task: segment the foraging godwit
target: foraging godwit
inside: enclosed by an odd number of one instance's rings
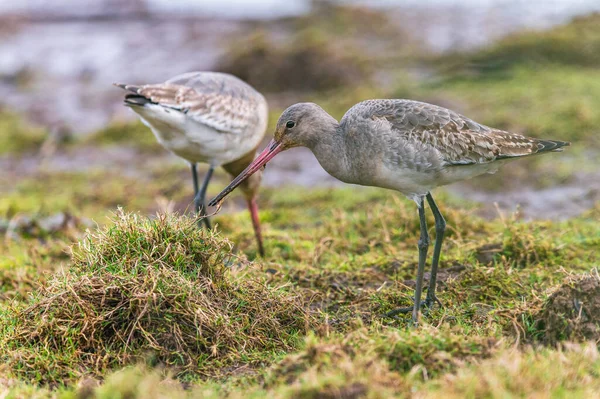
[[[559,151],[570,143],[560,141],[536,139],[488,127],[450,110],[431,104],[409,100],[382,99],[364,101],[353,106],[339,122],[314,103],[298,103],[285,110],[279,119],[273,139],[261,154],[215,198],[208,205],[217,205],[235,188],[247,178],[260,169],[280,151],[303,145],[311,150],[323,168],[332,176],[346,183],[380,187],[399,191],[417,203],[420,222],[419,256],[414,305],[389,312],[388,316],[412,312],[412,321],[417,324],[420,306],[430,307],[439,301],[435,295],[437,270],[446,223],[430,193],[434,188],[486,173],[494,173],[501,164],[520,157],[552,151]],[[421,302],[422,285],[429,240],[425,217],[425,198],[429,204],[435,219],[436,234],[429,287],[425,301]]]
[[[137,86],[133,85],[115,84],[129,92],[125,97],[125,104],[139,115],[143,123],[149,127],[163,147],[189,162],[191,166],[195,195],[194,199],[196,213],[200,213],[207,228],[210,228],[210,222],[206,214],[205,200],[207,187],[215,168],[221,166],[232,176],[236,176],[250,164],[255,157],[257,147],[263,138],[266,130],[268,115],[268,106],[264,97],[252,87],[241,80],[229,74],[210,72],[192,72],[177,76],[163,83]],[[260,173],[243,183],[242,189],[245,195],[251,216],[260,255],[264,255],[256,198],[262,175]],[[209,163],[209,168],[201,187],[198,186],[197,163]]]

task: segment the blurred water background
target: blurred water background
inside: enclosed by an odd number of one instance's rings
[[[229,49],[225,44],[244,32],[248,21],[265,21],[308,14],[319,3],[306,0],[279,1],[275,0],[192,1],[144,0],[30,0],[23,2],[1,0],[0,17],[4,22],[0,45],[0,104],[13,108],[35,121],[44,124],[65,123],[79,133],[90,132],[108,123],[121,108],[117,99],[121,95],[109,85],[114,81],[159,82],[184,71],[214,69],[220,56]],[[600,2],[592,0],[525,1],[521,0],[435,0],[426,2],[414,0],[341,1],[340,3],[386,10],[396,15],[391,21],[423,46],[419,51],[445,52],[483,46],[504,35],[525,28],[540,29],[563,23],[573,16],[600,10]]]

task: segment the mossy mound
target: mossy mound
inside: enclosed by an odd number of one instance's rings
[[[2,356],[17,376],[45,383],[64,382],[87,374],[100,375],[113,368],[145,360],[154,365],[163,365],[174,369],[178,375],[222,375],[235,364],[261,362],[261,354],[292,349],[297,342],[297,336],[305,333],[312,320],[304,311],[298,298],[281,292],[248,275],[237,279],[226,265],[245,261],[231,255],[231,244],[213,233],[198,229],[192,219],[161,215],[154,220],[119,213],[111,226],[92,233],[72,251],[73,266],[69,270],[54,277],[47,285],[36,292],[28,305],[19,309],[5,312]]]
[[[600,277],[597,272],[570,278],[548,298],[538,317],[538,325],[543,332],[542,338],[545,343],[552,345],[564,340],[573,340],[577,341],[590,340],[600,342]]]

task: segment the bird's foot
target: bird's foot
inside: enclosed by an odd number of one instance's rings
[[[390,311],[383,315],[384,317],[388,317],[395,318],[397,315],[401,314],[405,314],[412,313],[414,309],[414,304],[413,306],[407,307],[398,308]],[[421,308],[425,306],[426,306],[425,301],[421,301],[420,306]]]
[[[207,229],[210,230],[212,229],[212,226],[209,218],[205,216],[198,220],[198,224],[199,228],[202,228],[202,224],[204,224]]]
[[[441,308],[443,305],[439,299],[434,295],[428,295],[425,300],[420,302],[420,308],[430,309],[437,303]],[[405,314],[413,312],[414,308],[414,304],[413,306],[407,307],[398,308],[388,312],[383,317],[394,317],[400,314]]]
[[[430,309],[437,303],[441,309],[442,308],[444,307],[442,303],[435,294],[431,295],[427,295],[425,301],[422,302],[421,307],[425,306],[428,309]]]
[[[203,214],[198,213],[196,214],[197,220],[197,224],[198,228],[202,229],[203,227],[203,225],[209,230],[213,229],[212,228],[211,223],[209,217],[208,217]]]
[[[195,215],[198,219],[197,220],[197,224],[200,229],[201,229],[203,224],[209,230],[211,230],[211,223],[209,218],[206,213],[206,208],[202,203],[199,196],[194,198],[195,208]]]

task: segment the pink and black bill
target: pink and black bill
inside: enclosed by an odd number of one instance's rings
[[[249,166],[243,171],[220,193],[209,202],[209,206],[218,206],[224,199],[228,195],[247,178],[259,170],[276,155],[283,150],[283,146],[274,140],[272,140],[269,144]]]

